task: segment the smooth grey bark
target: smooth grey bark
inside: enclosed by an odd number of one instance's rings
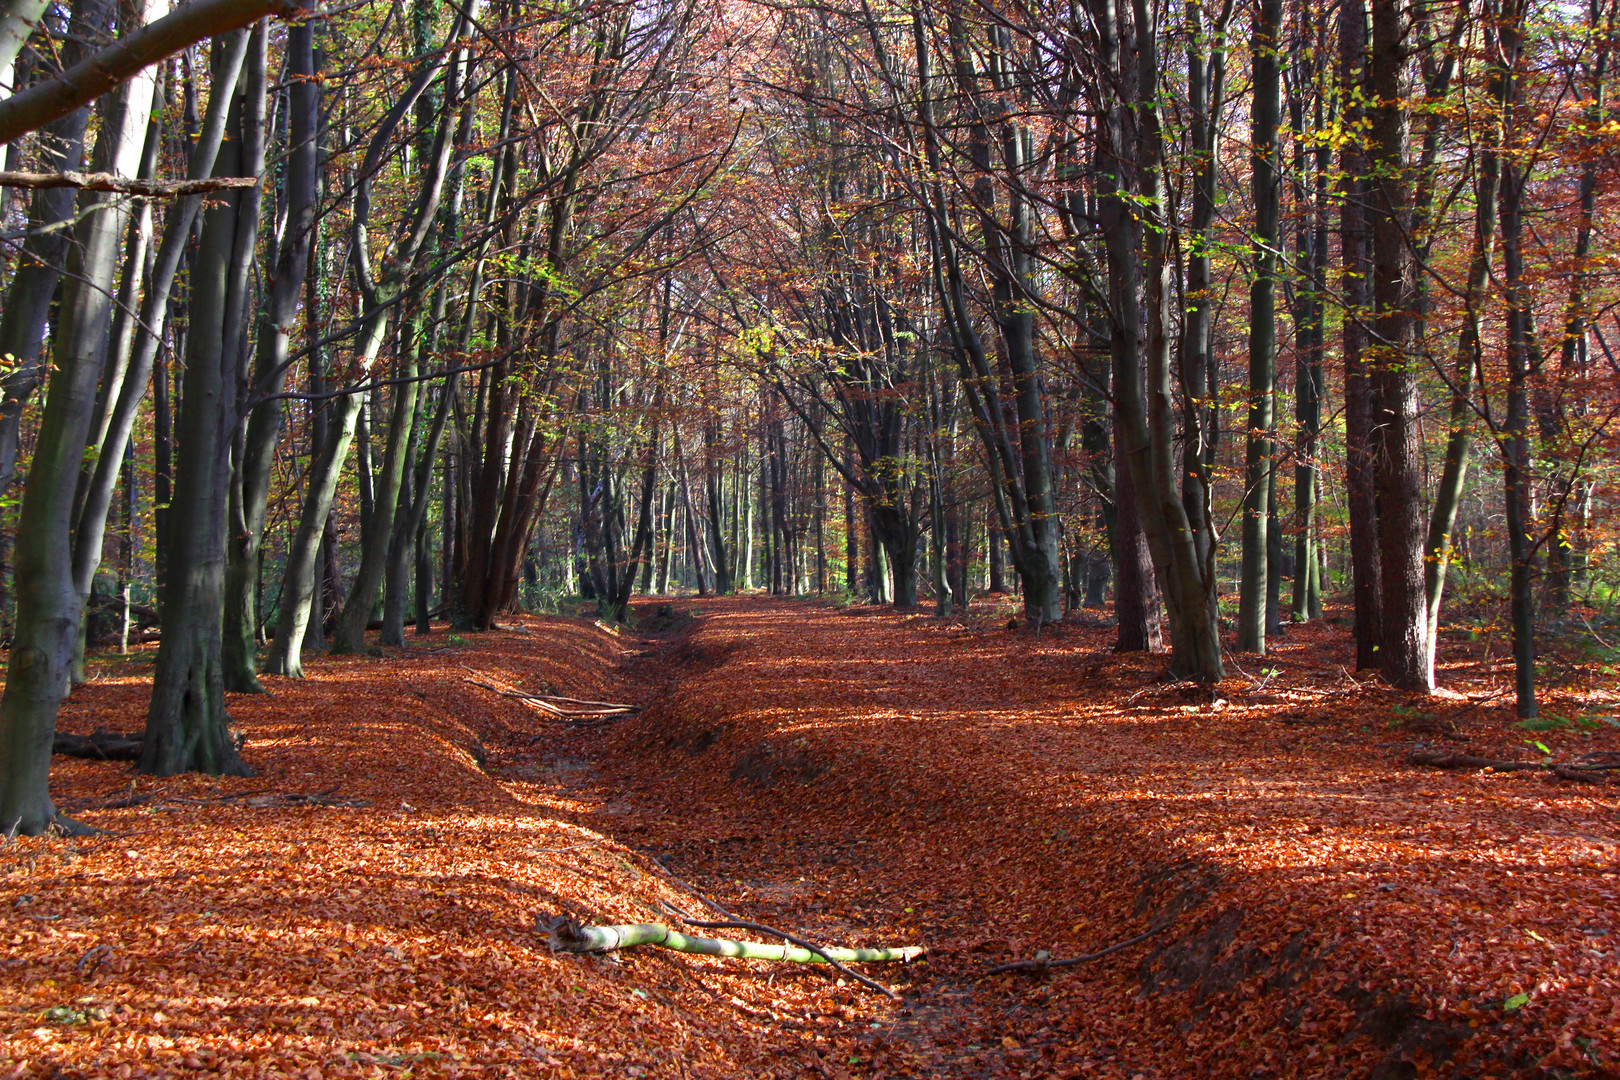
[[[331,406],[335,413],[328,421],[328,435],[310,472],[296,532],[291,542],[282,581],[282,591],[275,634],[265,665],[265,673],[295,678],[304,677],[301,661],[303,643],[308,630],[315,589],[321,584],[316,565],[323,550],[322,541],[342,467],[353,439],[361,400],[357,393],[336,397]]]
[[[982,72],[966,23],[955,10],[950,17],[948,50],[958,94],[965,103],[968,153],[974,178],[970,201],[979,225],[985,272],[992,282],[993,313],[1006,356],[1005,373],[980,336],[969,297],[973,289],[963,263],[957,207],[942,185],[947,170],[933,107],[939,96],[930,41],[931,27],[920,6],[913,6],[911,20],[916,69],[916,118],[922,132],[926,173],[915,182],[928,238],[932,285],[941,308],[944,340],[956,360],[965,397],[988,462],[993,502],[1023,585],[1026,616],[1033,622],[1061,619],[1063,602],[1049,440],[1043,394],[1034,350],[1031,276],[1033,264],[1029,202],[1022,188],[1028,132],[1007,115],[1008,102],[985,107],[976,90],[983,78],[1002,78],[998,93],[1006,89],[1004,70],[998,64]],[[1015,179],[1008,196],[1007,221],[998,220],[990,155],[993,127],[1001,153],[1000,167]],[[869,27],[874,50],[887,63],[876,25]],[[1010,376],[1013,401],[1004,403],[1001,386]],[[1003,46],[997,29],[990,44],[994,53]],[[891,70],[890,85],[899,85]]]
[[[87,597],[100,561],[107,517],[114,496],[123,455],[148,388],[167,320],[173,287],[202,202],[202,196],[186,196],[171,208],[142,300],[130,357],[107,421],[107,427],[79,515],[74,544],[74,574],[80,595]],[[230,105],[248,47],[250,33],[244,29],[231,34],[219,45],[220,53],[211,76],[213,93],[198,136],[193,145],[187,177],[197,180],[211,176],[225,132]],[[167,473],[160,469],[159,506],[169,501],[161,489]]]
[[[148,257],[153,228],[151,200],[140,200],[134,207],[133,219],[129,225],[117,295],[113,311],[107,361],[99,390],[89,443],[95,455],[102,452],[133,351],[139,299],[146,287]],[[149,179],[154,175],[163,140],[162,110],[165,92],[161,84],[154,80],[148,127],[137,173],[138,178]]]
[[[1253,41],[1253,92],[1251,108],[1251,188],[1254,207],[1254,254],[1250,292],[1249,331],[1249,376],[1244,485],[1242,504],[1240,599],[1237,621],[1237,649],[1264,655],[1266,647],[1269,552],[1270,496],[1274,490],[1273,433],[1277,345],[1276,302],[1281,201],[1280,153],[1282,0],[1260,0]]]
[[[164,630],[158,653],[139,771],[162,776],[191,771],[222,775],[249,775],[228,728],[222,642],[227,520],[232,445],[245,378],[245,333],[250,287],[249,273],[261,205],[257,189],[227,193],[207,208],[192,274],[174,491],[169,510],[166,575],[162,585]],[[242,75],[232,99],[227,139],[215,161],[215,175],[235,175],[262,154],[265,116],[267,28],[261,23],[252,33]],[[214,47],[216,61],[223,60],[224,44]]]
[[[39,189],[32,196],[29,219],[29,231],[0,315],[0,356],[11,356],[11,369],[0,383],[0,496],[5,494],[15,482],[22,408],[46,376],[40,357],[45,325],[60,280],[72,233],[68,222],[77,202],[72,189]],[[89,109],[76,109],[48,125],[41,141],[45,167],[58,171],[79,167],[82,162]],[[85,42],[94,39],[93,21],[106,7],[98,0],[75,3],[63,49],[63,61],[71,66],[86,50]]]
[[[1538,363],[1532,292],[1525,281],[1524,230],[1524,194],[1530,166],[1506,153],[1501,165],[1499,209],[1503,258],[1504,296],[1507,334],[1506,351],[1508,381],[1503,424],[1498,439],[1504,462],[1504,505],[1510,557],[1510,615],[1515,672],[1515,709],[1521,720],[1538,717],[1535,681],[1535,617],[1533,587],[1534,546],[1530,534],[1532,515],[1529,383]],[[1502,99],[1505,112],[1511,116],[1520,103],[1524,4],[1513,0],[1503,4],[1498,33],[1506,88]]]
[[[1322,581],[1316,545],[1317,510],[1320,488],[1319,454],[1325,386],[1323,368],[1325,349],[1325,302],[1328,247],[1326,178],[1331,159],[1331,146],[1322,141],[1307,150],[1305,134],[1305,90],[1320,74],[1326,43],[1326,14],[1306,19],[1307,31],[1315,21],[1317,47],[1313,50],[1299,49],[1289,115],[1295,133],[1294,192],[1301,213],[1296,233],[1297,258],[1305,271],[1295,306],[1296,463],[1294,473],[1294,569],[1291,614],[1294,621],[1301,622],[1320,617],[1322,610]],[[1318,91],[1312,116],[1317,131],[1327,127],[1329,95],[1325,88]]]
[[[396,548],[390,553],[389,576],[386,592],[382,644],[402,645],[407,570],[413,557],[418,577],[417,586],[416,627],[418,633],[430,632],[427,597],[431,583],[431,568],[427,559],[424,530],[430,501],[432,470],[441,446],[456,388],[456,376],[447,376],[430,421],[419,414],[424,411],[426,394],[422,395],[418,405],[417,429],[427,429],[413,458],[414,469],[410,479],[410,497],[401,508],[400,520],[396,527]]]
[[[1058,549],[1059,517],[1056,513],[1049,432],[1035,339],[1033,271],[1033,229],[1029,201],[1021,185],[1029,168],[1026,158],[1027,131],[1011,117],[1013,95],[1002,50],[1007,45],[998,29],[992,29],[987,70],[978,72],[967,51],[967,42],[953,9],[951,39],[959,90],[969,96],[972,115],[968,150],[980,177],[994,176],[989,157],[992,127],[1009,183],[1004,222],[997,219],[993,184],[975,183],[974,196],[992,289],[992,314],[998,329],[1011,379],[1017,427],[1017,461],[1007,474],[1018,473],[1023,511],[1008,522],[1013,557],[1023,585],[1026,617],[1037,623],[1062,619],[1062,591]],[[974,100],[970,88],[988,76],[1000,98],[987,110]]]
[[[1117,437],[1118,417],[1113,448],[1114,461],[1113,506],[1113,562],[1115,573],[1115,612],[1117,624],[1115,650],[1119,652],[1157,652],[1163,645],[1163,601],[1154,572],[1153,560],[1132,471],[1126,456],[1124,439]]]
[[[1213,335],[1215,301],[1212,262],[1220,161],[1219,117],[1225,106],[1227,63],[1227,33],[1233,10],[1232,0],[1224,0],[1206,31],[1203,4],[1197,0],[1187,6],[1192,32],[1188,50],[1190,133],[1194,165],[1184,287],[1185,320],[1182,338],[1183,450],[1182,500],[1200,564],[1212,578],[1214,553],[1213,476],[1220,423]]]
[[[273,396],[280,395],[288,376],[291,336],[310,260],[315,224],[317,135],[320,91],[316,78],[312,25],[307,22],[289,27],[286,42],[288,83],[286,102],[288,139],[282,185],[286,214],[275,250],[259,324],[256,365],[250,395],[264,399],[251,406],[233,484],[235,491],[226,562],[223,655],[226,690],[238,692],[264,692],[257,678],[256,638],[260,620],[256,595],[273,459],[283,423],[283,403]],[[263,169],[261,161],[245,163],[254,176]]]
[[[405,293],[417,271],[417,263],[430,238],[439,211],[453,147],[454,111],[443,109],[412,215],[404,223],[389,252],[389,261],[380,273],[374,273],[368,244],[372,185],[395,127],[426,89],[440,64],[423,64],[407,91],[395,105],[370,141],[355,194],[356,211],[351,245],[358,289],[372,314],[368,317],[370,349],[363,353],[362,371],[369,369],[383,338],[388,306]],[[417,409],[420,334],[411,332],[397,364],[396,384],[382,467],[363,544],[362,559],[332,638],[333,653],[360,652],[387,566],[406,462],[406,451]],[[446,73],[445,100],[452,103],[459,98],[462,58],[460,53],[450,59]],[[459,17],[451,27],[449,40],[454,40],[462,28]]]
[[[125,377],[133,343],[133,311],[145,277],[147,247],[151,229],[151,205],[144,201],[136,207],[133,222],[127,208],[115,207],[119,226],[128,226],[121,272],[104,344],[98,346],[102,352],[101,375],[86,451],[92,460],[79,475],[78,516],[74,524],[74,576],[83,607],[92,598],[94,573],[102,558],[104,527],[92,527],[86,537],[84,513],[99,511],[104,525],[107,507],[86,507],[87,492],[104,448],[113,402]],[[163,102],[161,85],[153,78],[147,114],[148,120],[136,173],[143,178],[152,177],[162,138],[161,110]],[[80,621],[71,668],[73,685],[84,683],[88,619]],[[125,456],[121,447],[113,460],[121,465]],[[113,484],[122,469],[113,467]],[[143,84],[135,84],[127,89],[138,92]]]
[[[733,587],[733,571],[724,533],[725,514],[721,487],[724,462],[719,452],[719,422],[709,418],[703,425],[705,486],[709,510],[709,540],[715,575],[715,592],[722,595],[729,594]]]
[[[1448,418],[1448,436],[1425,544],[1425,597],[1429,660],[1432,681],[1445,580],[1452,552],[1456,518],[1462,500],[1471,444],[1474,379],[1483,366],[1483,309],[1491,279],[1501,179],[1502,118],[1500,114],[1494,123],[1484,126],[1489,133],[1485,144],[1474,147],[1475,203],[1473,247],[1463,299],[1463,323],[1451,366],[1451,400]],[[1487,83],[1487,96],[1502,110],[1510,84],[1507,75],[1496,65]]]
[[[83,606],[73,581],[69,541],[76,483],[81,468],[105,349],[112,280],[116,269],[122,219],[111,210],[80,215],[69,252],[60,329],[53,345],[53,371],[19,519],[15,551],[17,614],[4,691],[0,698],[0,831],[36,835],[53,827],[78,832],[82,827],[59,815],[49,795],[48,780],[56,716],[66,689]],[[132,168],[146,126],[151,87],[145,84],[109,98],[104,111],[94,159],[108,168]],[[110,0],[81,0],[74,7],[73,22],[82,31],[107,25],[114,7]],[[108,196],[87,192],[81,194],[80,209],[90,209]]]
[[[16,89],[13,83],[16,57],[37,26],[51,0],[7,0],[0,12],[0,93],[10,94]]]
[[[139,74],[143,69],[204,39],[220,37],[273,14],[286,18],[296,17],[301,8],[295,0],[192,0],[179,9],[154,22],[141,26],[62,71],[0,102],[0,143],[8,143],[85,105]]]

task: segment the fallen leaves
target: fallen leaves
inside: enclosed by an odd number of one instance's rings
[[[119,763],[59,759],[54,793],[110,833],[82,840],[19,840],[0,853],[0,1074],[166,1075],[186,1069],[222,1076],[534,1075],[744,1077],[822,1075],[1348,1076],[1403,1069],[1440,1075],[1612,1074],[1618,1066],[1616,787],[1535,773],[1434,772],[1404,764],[1420,720],[1433,751],[1511,760],[1525,737],[1496,709],[1466,705],[1446,727],[1414,714],[1422,709],[1341,674],[1343,633],[1318,624],[1290,630],[1262,679],[1235,677],[1201,702],[1155,680],[1162,658],[1112,655],[1106,629],[1066,624],[1007,632],[1004,612],[953,620],[752,599],[700,601],[697,621],[666,645],[608,635],[583,620],[531,620],[444,651],[435,635],[385,657],[315,658],[307,682],[272,681],[276,696],[231,699],[257,779],[136,779]],[[601,923],[655,922],[666,905],[697,909],[688,881],[747,919],[853,947],[920,939],[931,958],[893,973],[905,1001],[892,1005],[818,974],[765,963],[626,952],[616,957],[553,956],[530,925],[541,909]],[[67,730],[126,729],[144,706],[149,674],[141,657],[77,692],[65,708]],[[647,702],[611,727],[583,731],[464,680],[463,663],[493,686],[590,702]],[[1159,935],[1075,967],[980,981],[985,968],[1030,958],[1087,956],[1164,924]],[[1561,761],[1599,761],[1620,748],[1608,730],[1536,733]]]

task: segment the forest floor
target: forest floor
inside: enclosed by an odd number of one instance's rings
[[[1505,709],[1508,664],[1489,638],[1448,644],[1437,698],[1412,699],[1350,675],[1347,631],[1326,621],[1291,629],[1270,658],[1239,657],[1216,693],[1162,681],[1163,657],[1112,654],[1110,629],[1092,612],[1034,634],[988,603],[952,620],[872,608],[746,598],[677,602],[671,619],[638,602],[643,631],[611,633],[585,619],[514,617],[507,629],[462,637],[441,629],[376,657],[314,657],[306,681],[265,680],[273,695],[231,697],[253,779],[135,778],[124,764],[57,758],[52,787],[59,806],[106,831],[86,839],[15,839],[0,852],[0,1076],[272,1076],[955,1077],[1612,1076],[1620,1073],[1620,769],[1589,783],[1544,772],[1437,771],[1408,763],[1414,749],[1529,761],[1620,762],[1616,678],[1592,664],[1553,666],[1546,722],[1526,731]],[[926,960],[863,969],[902,994],[897,1002],[817,967],[694,957],[645,948],[604,957],[552,954],[536,919],[670,923],[664,904],[698,912],[705,902],[829,945],[926,945]],[[95,677],[63,706],[64,731],[140,730],[154,654],[98,659]],[[490,687],[647,704],[640,714],[606,724],[572,725]],[[996,963],[1082,956],[1143,935],[1136,943],[1061,970],[984,975]]]

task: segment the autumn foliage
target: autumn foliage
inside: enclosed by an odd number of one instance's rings
[[[386,657],[316,660],[305,682],[232,703],[255,779],[131,779],[122,765],[72,760],[57,768],[59,801],[107,832],[88,840],[19,839],[4,849],[4,1058],[10,1075],[157,1075],[188,1068],[224,1076],[550,1075],[565,1076],[1175,1076],[1604,1075],[1616,1069],[1614,786],[1530,773],[1435,772],[1405,763],[1413,745],[1505,758],[1620,761],[1620,738],[1579,728],[1526,734],[1485,690],[1504,668],[1487,643],[1450,646],[1443,662],[1462,690],[1438,699],[1409,698],[1344,675],[1348,642],[1328,626],[1293,631],[1263,669],[1234,671],[1214,692],[1152,681],[1152,658],[1117,656],[1099,619],[1009,631],[1002,613],[947,620],[801,602],[726,600],[691,604],[695,622],[657,634],[610,633],[585,620],[525,618],[470,643],[440,631]],[[535,927],[536,915],[637,923],[702,906],[693,889],[744,916],[833,944],[923,943],[929,957],[905,968],[870,969],[903,992],[897,1005],[811,969],[636,951],[604,958],[551,955]],[[71,701],[64,725],[84,732],[140,713],[146,655],[109,665]],[[648,704],[640,715],[579,730],[483,685]],[[1083,954],[1152,929],[1141,944],[1047,976],[983,974],[1006,960]],[[1613,689],[1576,672],[1558,692],[1561,709],[1613,708]]]

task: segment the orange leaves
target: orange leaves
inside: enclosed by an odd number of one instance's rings
[[[1220,712],[1155,681],[1163,659],[1112,655],[1107,631],[1049,626],[1039,642],[994,620],[846,616],[806,604],[717,599],[676,645],[609,637],[580,620],[534,620],[454,646],[438,634],[382,659],[315,660],[307,682],[271,681],[276,697],[231,700],[258,778],[139,780],[140,805],[79,812],[113,834],[79,841],[20,841],[0,851],[0,1071],[246,1076],[543,1075],[744,1077],[1016,1074],[1109,1076],[1360,1075],[1401,1062],[1449,1075],[1509,1075],[1527,1061],[1594,1076],[1617,1068],[1615,786],[1583,785],[1575,795],[1540,777],[1425,773],[1399,763],[1416,735],[1395,726],[1377,688],[1346,689],[1337,673],[1343,638],[1320,624],[1291,629],[1263,691],[1236,677],[1220,688]],[[934,955],[893,974],[908,1000],[895,1009],[813,972],[661,955],[553,957],[531,929],[534,912],[566,910],[615,922],[660,921],[660,904],[701,905],[664,867],[744,916],[842,945],[919,939]],[[652,705],[604,732],[572,732],[462,681],[461,663],[502,685]],[[146,684],[135,668],[99,678],[66,705],[74,731],[139,711]],[[1034,955],[1075,956],[1136,935],[1166,918],[1172,926],[1152,940],[1042,980],[976,980],[986,966]],[[69,806],[90,807],[129,792],[122,765],[59,760],[54,791]],[[1522,734],[1478,711],[1455,739],[1460,750],[1502,753]],[[254,804],[255,798],[327,792],[366,805]]]

